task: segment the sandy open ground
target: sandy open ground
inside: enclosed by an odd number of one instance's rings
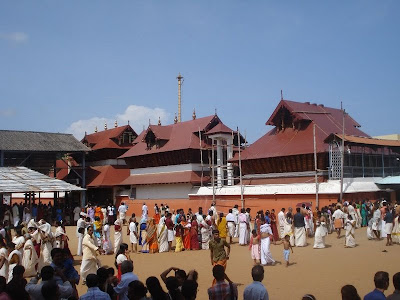
[[[328,248],[322,249],[312,249],[313,239],[308,239],[308,246],[303,248],[294,248],[294,252],[289,259],[294,264],[286,268],[284,264],[265,267],[265,277],[263,282],[267,289],[271,299],[299,299],[306,293],[314,294],[319,299],[340,299],[340,288],[346,284],[351,284],[356,287],[361,297],[374,288],[373,277],[376,271],[388,271],[391,280],[394,273],[400,272],[400,246],[396,245],[388,247],[385,246],[386,241],[367,241],[366,228],[356,229],[356,240],[358,247],[349,249],[344,248],[344,237],[336,240],[336,234],[332,234],[327,237]],[[150,276],[159,276],[164,270],[172,266],[186,270],[195,269],[199,274],[199,289],[197,299],[208,299],[207,290],[210,286],[212,281],[212,267],[210,261],[210,253],[207,249],[198,251],[186,251],[179,253],[131,254],[135,269],[134,271],[143,282]],[[234,282],[239,284],[239,299],[242,299],[244,287],[252,282],[251,271],[253,264],[248,247],[237,245],[237,239],[233,239],[236,243],[231,247],[231,257],[228,263],[227,274]],[[75,233],[75,227],[68,227],[67,232],[70,239],[70,246],[72,253],[76,255],[77,239]],[[282,245],[272,245],[271,250],[275,260],[283,261]],[[104,265],[114,266],[114,255],[103,256],[99,257]],[[80,295],[86,292],[86,287],[81,285],[78,288]],[[77,268],[79,272],[81,257],[75,256]],[[130,242],[124,226],[124,242]],[[393,292],[393,286],[391,281],[387,295]]]

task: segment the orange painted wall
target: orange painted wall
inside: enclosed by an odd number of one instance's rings
[[[145,202],[149,209],[149,214],[152,215],[154,211],[153,208],[156,202],[160,208],[161,203],[166,204],[172,209],[183,208],[186,213],[190,207],[193,212],[197,212],[199,206],[203,207],[203,211],[206,212],[211,205],[212,201],[212,197],[204,197],[192,196],[188,199],[155,199],[147,199],[143,200],[139,199],[132,200],[127,197],[117,197],[116,205],[118,206],[123,200],[129,207],[128,215],[130,215],[134,212],[137,216],[141,214],[141,209],[144,202]],[[244,207],[250,207],[253,215],[259,210],[267,210],[275,209],[276,211],[280,211],[282,207],[288,208],[289,207],[295,207],[298,202],[311,202],[314,209],[316,204],[315,195],[261,195],[253,196],[249,195],[245,197]],[[241,203],[240,196],[227,196],[223,197],[219,196],[216,199],[217,210],[225,213],[236,204],[241,208]],[[378,193],[368,193],[346,194],[344,195],[344,199],[354,201],[368,199],[373,200],[383,197],[390,198],[385,194],[380,192]],[[328,195],[320,195],[319,200],[321,207],[337,202],[338,196],[337,194],[330,194]]]

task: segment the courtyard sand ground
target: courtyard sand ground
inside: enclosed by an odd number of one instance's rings
[[[294,252],[290,258],[292,265],[286,268],[284,264],[265,267],[265,276],[263,283],[267,288],[270,299],[300,299],[305,293],[311,293],[318,299],[340,299],[340,290],[343,285],[350,284],[355,286],[362,297],[374,288],[373,277],[376,271],[388,271],[391,281],[393,274],[400,271],[399,255],[400,251],[400,246],[396,245],[388,247],[385,246],[385,241],[368,241],[366,237],[366,228],[356,229],[356,239],[358,247],[350,249],[344,248],[344,237],[336,240],[336,234],[332,234],[327,237],[328,248],[322,249],[312,249],[313,239],[308,239],[308,246],[303,248],[294,248]],[[212,268],[210,260],[210,253],[207,249],[198,251],[186,251],[179,253],[130,254],[134,264],[135,272],[143,283],[150,276],[156,276],[161,280],[159,276],[164,270],[172,266],[186,270],[195,269],[199,274],[199,285],[197,299],[208,299],[207,290],[210,286],[212,281]],[[226,272],[233,281],[238,284],[239,299],[242,299],[244,287],[252,282],[251,271],[253,264],[248,247],[240,246],[236,243],[231,248],[231,255]],[[67,232],[72,253],[76,255],[77,239],[75,233],[75,227],[68,227]],[[271,251],[275,260],[283,261],[282,245],[271,245]],[[103,265],[114,266],[114,255],[99,256]],[[80,295],[86,292],[87,288],[80,284],[78,290]],[[79,272],[81,257],[74,256],[76,261],[76,267]],[[124,242],[130,242],[124,226]],[[393,292],[393,286],[392,281],[386,295]]]

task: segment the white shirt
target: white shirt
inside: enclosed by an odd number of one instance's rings
[[[351,205],[348,206],[348,211],[350,215],[355,215],[356,213],[355,208]]]
[[[147,216],[148,213],[148,209],[147,205],[143,204],[142,209],[142,216]]]
[[[125,214],[127,210],[126,205],[120,205],[118,209],[119,213],[121,213]]]
[[[285,215],[283,211],[280,211],[278,214],[278,216],[279,226],[283,227],[285,223]]]
[[[235,217],[233,213],[228,213],[226,217],[226,221],[229,222],[235,222]]]
[[[333,213],[332,218],[337,219],[343,219],[344,217],[343,212],[339,209],[338,209]]]
[[[75,221],[79,220],[80,216],[81,208],[77,206],[78,207],[75,207],[73,211],[74,215],[74,219]]]
[[[134,222],[130,222],[129,227],[130,234],[133,234],[135,232],[136,234],[137,230],[136,223]]]

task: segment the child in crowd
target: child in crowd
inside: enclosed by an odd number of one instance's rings
[[[290,264],[289,262],[290,250],[293,254],[293,249],[290,243],[290,237],[289,235],[285,235],[284,239],[278,243],[275,243],[275,245],[283,244],[284,249],[283,252],[284,259],[286,262],[286,266],[287,268]]]
[[[256,265],[260,264],[260,236],[254,228],[252,231],[252,235],[250,241],[249,250],[251,250],[251,256],[254,261],[254,265]]]

